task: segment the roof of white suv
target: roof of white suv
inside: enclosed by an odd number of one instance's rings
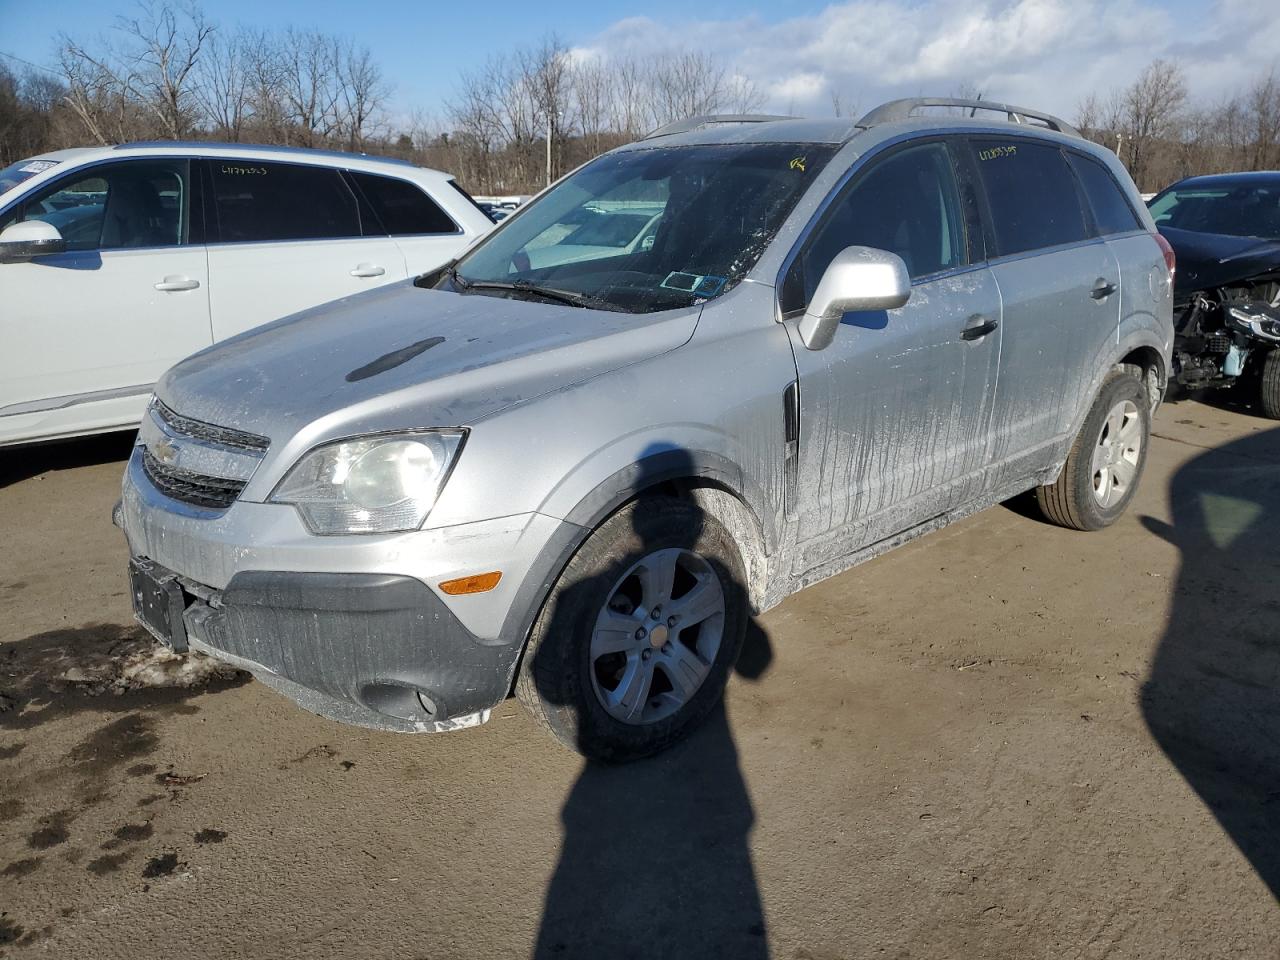
[[[0,203],[5,202],[10,193],[29,189],[62,174],[69,167],[100,161],[137,157],[183,157],[226,158],[299,163],[390,175],[413,181],[434,194],[438,191],[449,197],[453,175],[434,169],[417,166],[406,160],[355,153],[306,148],[215,142],[154,141],[92,147],[71,148],[43,153],[26,159],[22,163],[49,162],[49,166],[33,176],[12,185],[9,192],[0,187]],[[471,226],[478,228],[478,221]]]
[[[358,153],[307,148],[207,141],[145,141],[105,146],[71,148],[39,154],[29,160],[82,161],[137,156],[191,156],[248,158],[297,162],[354,169],[385,170],[389,165],[399,168],[402,173],[411,170],[432,173],[451,178],[442,172],[417,166],[406,160]]]

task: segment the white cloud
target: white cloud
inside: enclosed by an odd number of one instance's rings
[[[771,98],[780,102],[788,102],[793,101],[810,102],[822,96],[827,88],[827,82],[822,73],[810,71],[788,75],[776,82],[769,91]]]
[[[655,21],[642,16],[619,20],[583,46],[579,56],[624,52],[645,55],[672,48],[707,50],[717,55],[733,72],[750,78],[768,97],[765,110],[829,115],[833,92],[865,109],[894,96],[949,95],[963,87],[982,91],[984,97],[1044,109],[1071,117],[1083,97],[1127,85],[1150,60],[1165,55],[1183,63],[1193,95],[1206,101],[1235,92],[1274,61],[1280,48],[1280,20],[1255,0],[1220,0],[1190,22],[1163,9],[1153,0],[889,0],[856,0],[833,4],[814,14],[767,21],[755,14],[720,20]]]

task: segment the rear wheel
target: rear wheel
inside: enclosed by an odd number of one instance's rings
[[[602,524],[579,549],[553,589],[533,629],[517,681],[516,694],[535,719],[569,747],[596,759],[622,761],[654,754],[688,734],[716,704],[740,650],[748,622],[742,561],[732,538],[718,522],[687,501],[650,497],[627,506]]]
[[[1096,530],[1110,525],[1124,512],[1133,496],[1144,469],[1150,433],[1150,399],[1142,380],[1128,368],[1113,372],[1104,383],[1074,443],[1057,481],[1036,489],[1037,503],[1046,518],[1062,526],[1079,530]]]
[[[1261,409],[1265,416],[1274,419],[1280,419],[1280,348],[1272,348],[1268,352],[1264,360],[1261,371],[1259,399]]]

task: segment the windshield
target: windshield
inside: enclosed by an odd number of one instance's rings
[[[1148,207],[1157,225],[1197,232],[1270,239],[1280,238],[1280,182],[1272,183],[1256,183],[1231,187],[1201,187],[1173,188],[1155,198]]]
[[[809,184],[835,152],[835,146],[807,144],[723,144],[631,150],[602,156],[565,180],[520,213],[461,260],[451,278],[442,279],[439,284],[459,291],[513,296],[536,295],[539,288],[580,298],[581,304],[642,313],[692,305],[727,292],[748,273]]]
[[[13,164],[0,170],[0,195],[9,190],[38,173],[57,165],[58,161],[42,159],[27,159]]]

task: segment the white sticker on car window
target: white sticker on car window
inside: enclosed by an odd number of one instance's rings
[[[36,160],[28,163],[19,168],[20,172],[35,174],[54,167],[58,165],[58,161],[44,160]]]
[[[678,271],[673,271],[661,282],[660,286],[669,289],[692,293],[697,296],[710,297],[717,295],[727,282],[727,278],[713,275],[701,275]]]

